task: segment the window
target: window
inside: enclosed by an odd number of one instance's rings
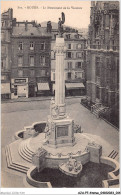
[[[71,79],[71,72],[68,72],[68,79]]]
[[[81,47],[81,44],[77,44],[77,49],[81,49],[82,45]]]
[[[72,58],[73,55],[72,52],[67,52],[67,58]]]
[[[55,82],[55,72],[53,72],[53,79]]]
[[[8,26],[8,21],[6,19],[5,24],[5,26]]]
[[[3,32],[1,32],[1,40],[4,41],[5,39],[5,33]]]
[[[34,56],[30,56],[30,66],[34,66]]]
[[[100,77],[100,58],[98,57],[96,57],[96,76]]]
[[[41,76],[45,76],[45,70],[41,70]]]
[[[46,76],[49,76],[49,71],[46,70]]]
[[[68,44],[68,49],[71,49],[71,44]]]
[[[76,62],[76,68],[82,68],[82,62]]]
[[[75,78],[83,78],[83,73],[81,72],[75,72]]]
[[[40,57],[40,63],[43,67],[45,64],[45,56],[43,55],[41,56]]]
[[[21,42],[19,42],[19,50],[23,50],[23,43]]]
[[[66,38],[69,39],[70,39],[70,34],[66,35]]]
[[[73,36],[77,39],[79,38],[79,35],[77,34]]]
[[[68,69],[72,69],[72,62],[68,62]]]
[[[1,69],[5,69],[6,67],[6,59],[2,59],[1,62]]]
[[[23,58],[24,57],[20,56],[18,58],[18,66],[22,66],[23,64]]]
[[[44,42],[40,44],[40,50],[44,50],[45,48],[45,43]]]
[[[78,68],[82,68],[82,63],[80,62],[78,62],[77,65]]]
[[[34,50],[34,43],[32,42],[30,42],[30,50]]]
[[[82,58],[82,54],[83,53],[80,52],[76,53],[77,58]]]
[[[23,76],[23,70],[18,70],[18,76],[21,77]]]
[[[5,68],[4,67],[4,63],[2,59],[1,61],[1,69]]]
[[[109,21],[110,23],[109,19],[109,15],[106,14],[106,20],[105,21],[106,27],[109,27]]]
[[[30,70],[30,76],[33,77],[34,77],[35,71],[34,70]]]
[[[1,80],[6,80],[6,76],[5,75],[1,75]]]
[[[51,51],[51,59],[55,59],[55,52],[53,51]]]
[[[6,49],[5,45],[2,45],[1,47],[1,51],[2,55],[5,55],[6,53]]]
[[[2,23],[2,27],[4,27],[4,21],[0,22]]]

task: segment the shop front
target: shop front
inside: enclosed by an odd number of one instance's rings
[[[47,83],[37,83],[37,96],[42,96],[43,95],[47,96],[51,94],[50,93],[49,83],[45,82]]]
[[[11,95],[10,88],[10,83],[1,83],[1,100],[8,99],[10,99]]]
[[[66,83],[66,94],[69,96],[78,96],[85,95],[85,87],[83,83]]]
[[[14,78],[16,79],[11,79],[11,99],[16,99],[22,97],[28,98],[28,78]]]

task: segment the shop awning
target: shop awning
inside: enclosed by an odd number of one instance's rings
[[[1,83],[1,94],[10,94],[10,83]]]
[[[85,88],[83,83],[66,83],[66,88],[69,89],[74,89],[81,88]]]
[[[49,84],[47,83],[38,83],[38,90],[51,90],[49,88]]]

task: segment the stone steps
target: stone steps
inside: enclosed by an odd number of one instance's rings
[[[6,145],[5,152],[6,156],[7,166],[9,168],[23,173],[27,173],[27,172],[29,169],[29,167],[22,165],[19,163],[20,164],[14,163],[12,161],[11,153],[10,149],[9,144],[7,147]]]
[[[105,107],[101,106],[102,107],[99,107],[95,109],[94,109],[92,113],[98,118],[99,116],[99,112],[100,114],[101,110],[102,112]]]
[[[109,157],[116,160],[119,160],[119,153],[117,151],[113,150],[112,150],[110,154],[107,156]]]
[[[29,140],[27,140],[25,141],[20,144],[19,151],[20,156],[25,160],[31,163],[32,163],[32,155],[35,153],[31,151],[28,146]]]

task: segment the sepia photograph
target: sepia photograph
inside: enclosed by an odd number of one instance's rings
[[[26,1],[17,0],[13,1],[2,1],[1,2],[1,188],[3,193],[18,191],[25,195],[27,189],[30,194],[37,194],[34,192],[38,190],[39,194],[50,194],[54,190],[60,189],[58,193],[63,192],[70,194],[88,194],[88,190],[95,192],[103,191],[120,193],[120,144],[119,125],[120,121],[119,108],[119,86],[120,78],[119,57],[120,1],[114,1]]]

